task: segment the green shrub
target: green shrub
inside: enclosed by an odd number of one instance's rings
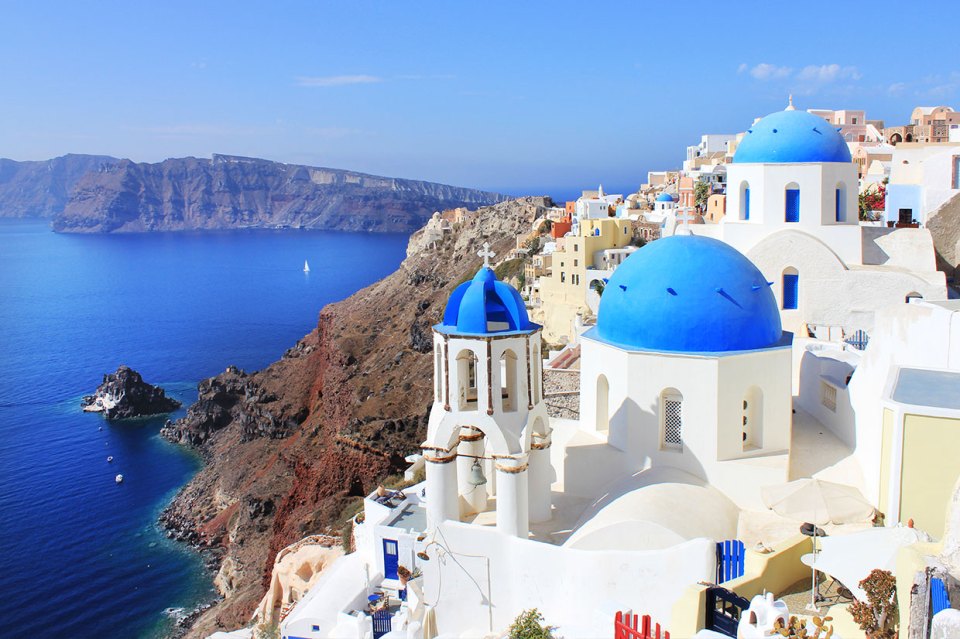
[[[552,639],[552,633],[555,627],[542,624],[545,620],[543,616],[537,608],[522,611],[510,626],[508,635],[509,639]]]

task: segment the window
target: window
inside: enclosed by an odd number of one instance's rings
[[[742,182],[740,188],[740,218],[745,221],[750,220],[750,189],[747,182]]]
[[[898,212],[898,222],[901,224],[908,224],[912,223],[913,217],[912,212],[912,208],[900,208]]]
[[[665,391],[661,396],[662,428],[662,448],[666,450],[682,450],[682,406],[683,402],[682,395],[676,391]]]
[[[576,259],[574,259],[573,266],[576,267],[578,266],[578,260]]]
[[[561,272],[560,275],[560,279],[561,283],[566,283],[565,272]]]
[[[458,405],[459,410],[476,410],[478,401],[477,380],[477,359],[473,352],[468,350],[463,350],[457,355]]]
[[[500,360],[500,374],[501,394],[502,410],[505,412],[511,412],[516,410],[517,406],[516,398],[517,392],[517,357],[513,351],[509,350],[505,350]]]
[[[797,185],[793,184],[787,187],[785,191],[785,221],[789,223],[794,223],[799,222],[800,210],[800,192]]]
[[[596,410],[596,429],[600,432],[609,432],[609,385],[607,379],[604,375],[600,375],[597,379]]]
[[[320,632],[320,626],[318,625],[312,625],[311,627],[311,631],[314,632]]]
[[[842,190],[838,187],[835,191],[835,222],[843,222],[843,203]]]
[[[782,309],[798,309],[798,289],[799,279],[798,272],[791,267],[784,271],[782,281]]]
[[[822,405],[831,411],[836,413],[836,388],[826,382],[821,381],[821,401]]]

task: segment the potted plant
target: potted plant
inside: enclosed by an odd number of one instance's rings
[[[896,580],[890,571],[874,569],[867,578],[861,581],[859,585],[867,595],[867,602],[856,600],[849,608],[851,615],[869,639],[895,639],[898,635],[899,616],[896,589]]]

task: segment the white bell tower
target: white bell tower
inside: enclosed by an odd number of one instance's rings
[[[516,289],[498,280],[488,261],[494,255],[484,243],[484,264],[472,280],[460,285],[449,297],[442,322],[434,327],[434,399],[423,449],[426,462],[428,523],[431,527],[447,519],[472,521],[477,514],[487,512],[491,498],[496,498],[496,526],[501,532],[526,538],[530,523],[550,519],[552,474],[549,460],[550,428],[542,389],[541,327],[529,321],[523,301]]]

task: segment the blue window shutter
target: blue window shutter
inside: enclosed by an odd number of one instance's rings
[[[798,284],[799,276],[796,274],[783,274],[783,309],[797,309],[798,305]]]
[[[835,222],[842,222],[841,201],[841,190],[836,188],[835,195]]]
[[[744,192],[744,220],[750,220],[750,189],[746,188]]]
[[[799,208],[800,202],[800,193],[798,189],[787,189],[785,192],[785,222],[799,222],[799,218],[800,212]]]

